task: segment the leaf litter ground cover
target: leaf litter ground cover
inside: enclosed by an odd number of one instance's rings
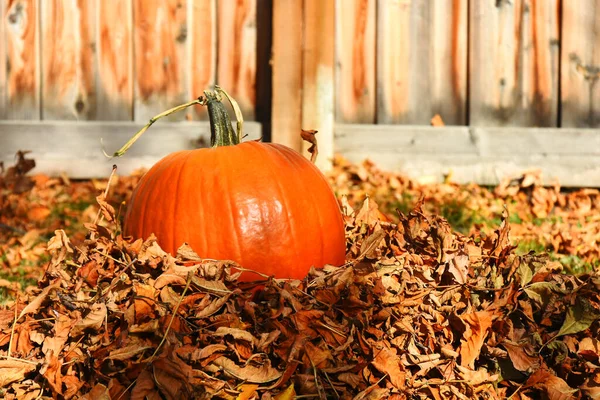
[[[372,164],[352,165],[338,159],[331,180],[345,212],[348,260],[346,266],[313,270],[304,281],[264,281],[259,285],[236,282],[236,264],[225,261],[202,260],[184,245],[175,258],[163,252],[152,238],[130,242],[119,236],[119,214],[139,175],[115,178],[109,188],[106,181],[69,182],[68,178],[24,175],[32,165],[23,154],[19,167],[3,172],[0,202],[0,255],[4,298],[0,313],[0,394],[7,399],[64,398],[103,399],[184,399],[189,398],[262,399],[323,398],[357,399],[406,398],[600,399],[600,274],[597,267],[600,199],[597,191],[586,189],[568,192],[541,186],[533,173],[491,189],[453,184],[429,185],[377,170]],[[564,274],[570,255],[586,273]],[[528,251],[524,241],[535,241],[550,254]]]

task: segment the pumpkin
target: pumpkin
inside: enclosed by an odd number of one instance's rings
[[[326,179],[317,167],[296,151],[279,144],[250,141],[241,143],[232,126],[228,114],[217,93],[205,92],[211,127],[211,147],[172,153],[158,162],[142,177],[129,202],[124,221],[124,235],[136,238],[146,238],[154,233],[160,246],[173,255],[185,241],[200,257],[221,260],[233,260],[245,268],[279,278],[304,278],[312,266],[321,267],[326,264],[341,265],[345,260],[345,240],[343,220],[338,203]],[[240,280],[258,279],[257,275],[246,272],[241,275]]]

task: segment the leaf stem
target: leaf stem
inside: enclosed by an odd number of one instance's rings
[[[127,151],[141,136],[144,133],[157,121],[162,118],[170,115],[174,113],[194,105],[205,105],[206,101],[203,97],[199,97],[199,98],[181,105],[176,106],[157,115],[150,119],[148,123],[143,127],[122,147],[111,156],[107,154],[103,148],[104,155],[109,158],[118,157],[124,155]]]

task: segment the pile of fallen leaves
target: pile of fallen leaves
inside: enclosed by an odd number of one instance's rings
[[[518,245],[522,253],[530,250],[550,252],[556,260],[571,261],[575,258],[582,264],[600,267],[600,190],[590,188],[562,189],[558,183],[548,187],[543,185],[541,171],[537,170],[527,171],[515,178],[507,177],[494,189],[472,184],[459,184],[452,182],[450,176],[445,183],[432,183],[381,170],[368,160],[358,165],[349,162],[337,157],[330,181],[339,197],[346,197],[354,207],[369,196],[380,205],[380,210],[397,223],[397,210],[408,212],[420,199],[424,198],[423,209],[429,215],[444,215],[458,231],[471,237],[481,231],[489,233],[498,227],[505,207],[509,212],[513,244]],[[572,272],[580,272],[575,268]]]
[[[374,201],[368,199],[355,211],[345,202],[348,261],[346,266],[314,269],[304,281],[266,280],[257,284],[237,283],[235,262],[202,260],[185,244],[175,257],[163,252],[153,238],[131,242],[121,238],[115,212],[103,195],[98,197],[101,217],[85,225],[89,233],[75,246],[63,230],[57,230],[46,246],[51,256],[40,284],[0,310],[0,395],[6,399],[66,398],[97,399],[186,399],[190,398],[263,399],[323,398],[364,399],[458,398],[462,399],[599,398],[600,389],[600,273],[575,276],[560,274],[561,265],[541,255],[515,255],[506,212],[498,230],[467,236],[454,232],[443,218],[424,214],[422,201],[392,224],[378,209]]]

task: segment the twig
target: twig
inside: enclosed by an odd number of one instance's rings
[[[19,228],[14,227],[3,223],[0,223],[0,228],[8,230],[21,234],[25,234],[26,232],[26,231]]]
[[[16,325],[18,319],[17,315],[18,301],[18,292],[15,299],[15,304],[14,321],[11,328],[11,332],[8,350],[7,353],[7,359],[12,359],[11,354],[12,346],[14,337],[14,333]]]

